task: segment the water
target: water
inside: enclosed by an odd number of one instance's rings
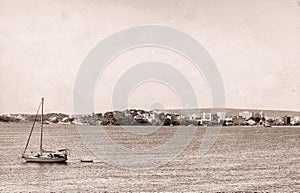
[[[199,157],[198,152],[206,127],[198,128],[192,142],[184,152],[174,160],[165,165],[155,169],[138,171],[121,169],[102,162],[89,151],[79,135],[76,126],[68,125],[46,125],[44,140],[45,148],[49,149],[62,148],[66,147],[70,149],[70,160],[65,164],[48,164],[24,163],[21,157],[21,153],[24,147],[32,124],[8,123],[0,123],[0,150],[1,154],[0,161],[1,165],[0,172],[0,192],[104,192],[129,191],[133,192],[148,191],[167,191],[171,192],[188,191],[203,192],[230,191],[300,192],[300,127],[273,127],[269,128],[255,127],[224,127],[212,149],[203,157]],[[157,131],[160,134],[137,137],[127,137],[121,128],[113,127],[105,128],[111,137],[118,143],[131,148],[147,148],[156,146],[168,140],[174,133],[174,127],[165,127]],[[37,129],[33,134],[29,150],[38,150],[39,134]],[[81,163],[79,159],[95,159],[95,163]]]

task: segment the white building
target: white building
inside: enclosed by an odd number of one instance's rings
[[[207,113],[203,112],[203,120],[210,121],[212,120],[212,116],[211,113]]]
[[[250,119],[252,116],[252,112],[246,111],[239,113],[239,116],[245,118],[246,119]]]

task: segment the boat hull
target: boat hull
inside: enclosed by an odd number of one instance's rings
[[[24,156],[23,159],[25,159],[26,162],[30,162],[43,163],[58,163],[65,162],[67,161],[67,157],[47,157],[39,156],[41,157],[31,156]]]

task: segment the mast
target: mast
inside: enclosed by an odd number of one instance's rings
[[[44,102],[44,98],[42,98],[42,102],[40,103],[42,103],[41,110],[41,129],[40,144],[40,154],[41,156],[43,152],[42,145],[43,131],[43,110]]]

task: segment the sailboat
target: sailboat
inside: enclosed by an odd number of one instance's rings
[[[68,154],[67,149],[62,149],[54,151],[47,151],[43,149],[43,127],[44,123],[43,118],[44,98],[42,98],[41,102],[38,108],[37,112],[35,116],[33,125],[30,132],[25,148],[22,154],[22,158],[26,160],[26,162],[32,162],[47,163],[51,163],[66,162],[68,158]],[[41,107],[41,124],[40,143],[40,150],[38,154],[34,155],[30,154],[26,154],[26,151],[29,144],[30,140],[35,124],[37,120],[38,114]]]

